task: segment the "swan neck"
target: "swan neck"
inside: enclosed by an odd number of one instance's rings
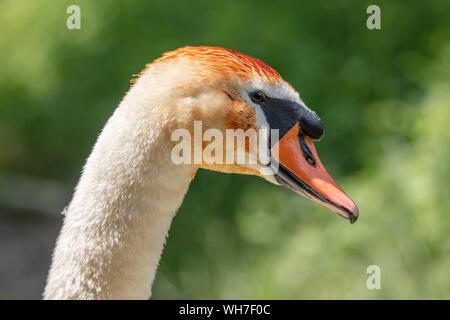
[[[44,295],[45,299],[148,299],[151,295],[151,287],[171,222],[184,197],[195,171],[193,167],[186,165],[174,165],[170,158],[170,136],[165,127],[161,127],[161,115],[152,118],[147,116],[144,121],[139,115],[138,109],[133,110],[127,98],[117,109],[104,128],[85,166],[72,200],[67,209],[62,229],[55,249]]]

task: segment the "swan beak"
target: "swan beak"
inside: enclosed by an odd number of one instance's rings
[[[299,122],[298,122],[275,143],[271,149],[273,158],[278,164],[275,175],[279,183],[306,197],[327,207],[353,223],[357,220],[359,213],[358,209],[354,203],[334,181],[325,169],[318,156],[312,139],[302,133]]]

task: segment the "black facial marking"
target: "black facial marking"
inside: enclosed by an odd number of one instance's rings
[[[279,129],[279,139],[281,139],[298,121],[301,127],[298,138],[303,155],[308,163],[312,166],[316,166],[316,162],[310,150],[305,141],[304,136],[307,136],[314,140],[317,140],[321,138],[323,134],[323,124],[321,120],[315,113],[304,106],[296,102],[285,99],[280,99],[268,97],[264,95],[264,99],[260,101],[255,101],[255,92],[250,94],[253,101],[259,105],[262,109],[270,126],[271,129]],[[272,146],[278,141],[271,141],[271,146]]]
[[[323,135],[324,127],[323,129],[323,124],[321,120],[314,112],[311,111],[307,113],[307,115],[302,119],[300,119],[300,123],[303,133],[307,136],[314,140],[319,140]]]
[[[278,99],[265,96],[264,100],[258,103],[261,107],[271,128],[280,130],[279,135],[279,139],[288,131],[299,121],[303,134],[314,140],[317,140],[321,138],[323,134],[323,124],[320,118],[315,113],[299,103],[285,99]]]

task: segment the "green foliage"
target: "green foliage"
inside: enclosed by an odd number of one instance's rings
[[[360,207],[360,219],[354,226],[332,214],[326,209],[289,191],[256,178],[201,171],[194,181],[182,207],[175,218],[153,290],[155,298],[420,298],[450,298],[450,189],[450,48],[449,1],[380,2],[382,30],[368,30],[365,25],[369,1],[277,1],[263,4],[259,1],[93,1],[77,0],[82,12],[82,30],[67,30],[65,9],[74,1],[19,1],[5,0],[0,3],[1,38],[0,44],[0,174],[20,173],[60,180],[71,188],[76,184],[82,166],[98,133],[128,88],[131,77],[163,52],[185,45],[216,45],[234,49],[258,57],[272,66],[299,91],[305,102],[322,117],[326,130],[324,139],[316,144],[324,165]],[[373,264],[380,265],[382,274],[382,290],[366,289],[366,268]]]

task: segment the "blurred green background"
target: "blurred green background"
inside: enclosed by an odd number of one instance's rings
[[[84,162],[102,127],[129,87],[129,78],[162,53],[186,45],[213,45],[234,49],[259,58],[272,66],[299,91],[304,101],[321,116],[326,128],[325,138],[315,145],[328,171],[359,206],[360,218],[354,226],[317,204],[256,177],[220,174],[203,170],[199,172],[174,220],[153,289],[153,298],[338,299],[409,299],[450,298],[450,37],[450,1],[211,1],[83,1],[23,1],[1,0],[0,8],[0,298],[39,298],[43,288],[53,246],[62,221],[60,213],[69,201]],[[66,9],[71,3],[81,6],[81,30],[68,30]],[[368,30],[366,9],[372,3],[381,7],[381,30]],[[366,268],[374,264],[381,267],[381,290],[368,290]]]

